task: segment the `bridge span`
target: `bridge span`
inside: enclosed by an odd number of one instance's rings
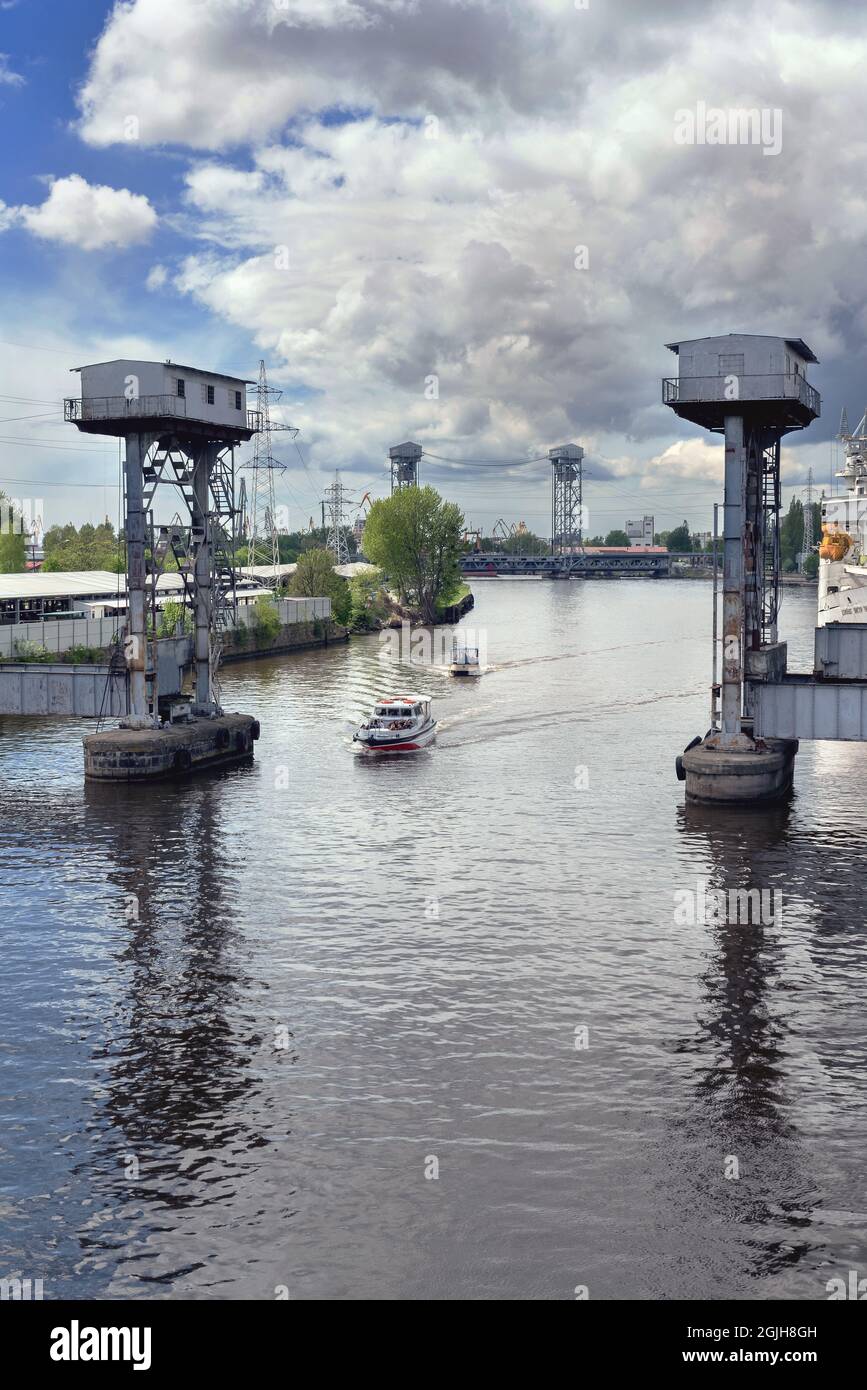
[[[531,556],[508,554],[500,552],[470,552],[462,555],[460,561],[462,573],[466,575],[485,576],[536,576],[558,579],[606,577],[626,575],[664,578],[670,576],[672,555],[667,552],[631,554],[625,550],[620,554],[584,553]]]

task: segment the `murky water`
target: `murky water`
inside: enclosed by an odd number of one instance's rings
[[[480,580],[471,624],[485,631],[492,670],[476,683],[381,662],[377,637],[224,673],[225,707],[256,714],[264,730],[253,766],[144,792],[82,785],[81,724],[0,719],[0,925],[2,949],[0,1274],[40,1278],[49,1297],[273,1298],[281,1285],[295,1298],[571,1298],[580,1283],[596,1298],[824,1298],[830,1276],[867,1268],[865,942],[866,749],[856,745],[803,745],[791,804],[767,813],[687,812],[672,759],[708,722],[710,589],[703,582],[575,584]],[[430,690],[442,728],[436,748],[412,758],[372,761],[354,753],[343,728],[390,685]],[[702,880],[713,887],[781,890],[783,915],[753,927],[677,920],[675,896]],[[782,632],[803,666],[810,664],[814,594],[786,592]]]

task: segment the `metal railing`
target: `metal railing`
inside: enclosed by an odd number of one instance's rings
[[[119,420],[129,418],[180,418],[209,423],[209,418],[203,414],[199,415],[187,410],[187,398],[169,394],[134,397],[129,399],[124,396],[76,398],[65,398],[64,403],[64,418],[66,422],[81,423]],[[261,431],[261,411],[247,409],[237,412],[240,417],[236,427],[254,432]],[[227,428],[225,421],[212,421],[221,428]]]
[[[803,376],[781,372],[765,374],[739,374],[669,378],[662,380],[662,400],[664,404],[691,403],[721,403],[740,400],[750,402],[781,399],[799,401],[815,414],[820,416],[821,399],[819,393]],[[731,387],[734,379],[738,384],[738,395],[733,398]]]
[[[64,419],[69,422],[111,420],[129,417],[163,417],[168,416],[185,418],[187,414],[187,403],[185,398],[167,394],[128,398],[124,396],[76,398],[69,398],[64,401]]]

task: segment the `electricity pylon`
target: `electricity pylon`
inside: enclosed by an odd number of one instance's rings
[[[325,503],[329,514],[327,539],[326,544],[334,557],[335,566],[348,563],[349,553],[344,512],[346,504],[351,500],[349,493],[340,480],[340,472],[336,470],[334,483],[326,490]]]
[[[254,437],[254,451],[252,460],[242,466],[251,472],[251,486],[246,518],[247,566],[263,565],[272,567],[272,575],[276,580],[280,561],[276,498],[276,477],[286,472],[286,465],[273,457],[272,434],[275,430],[290,432],[293,438],[299,431],[288,425],[272,425],[270,414],[270,401],[272,397],[278,402],[283,391],[268,386],[264,359],[260,360],[257,390],[257,408],[261,421],[261,430]]]

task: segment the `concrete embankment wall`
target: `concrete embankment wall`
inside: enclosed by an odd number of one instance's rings
[[[0,715],[97,717],[118,717],[127,713],[127,692],[124,672],[117,673],[109,681],[109,667],[104,665],[81,665],[42,663],[8,663],[0,666]]]
[[[0,625],[0,659],[16,656],[16,642],[31,642],[59,655],[78,645],[103,650],[108,648],[126,621],[122,618],[109,617],[101,619],[75,619]],[[316,619],[331,619],[331,599],[326,597],[281,599],[276,605],[283,625],[306,623]],[[238,617],[238,625],[249,628],[255,625],[255,605],[240,606]]]
[[[334,642],[348,640],[348,629],[328,620],[318,618],[308,622],[296,622],[282,625],[273,642],[264,643],[257,639],[256,630],[251,626],[246,640],[237,630],[224,636],[221,661],[225,664],[243,660],[265,658],[307,648],[326,646]]]

